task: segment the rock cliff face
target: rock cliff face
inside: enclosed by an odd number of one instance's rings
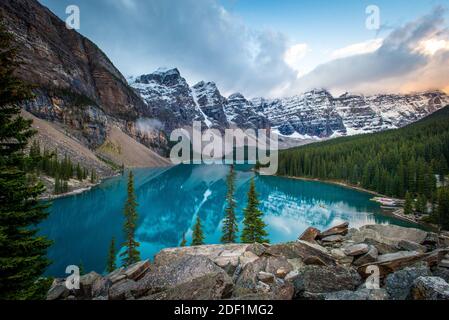
[[[93,272],[81,277],[79,290],[68,290],[64,285],[64,279],[56,279],[48,294],[48,300],[65,299],[123,300],[128,299],[155,300],[219,300],[223,299],[248,300],[256,299],[267,300],[289,300],[293,299],[310,300],[403,300],[408,299],[449,300],[449,273],[444,260],[449,251],[449,238],[417,229],[380,225],[370,225],[357,229],[347,229],[349,224],[345,223],[322,232],[313,228],[307,229],[296,242],[280,244],[240,244],[212,245],[165,249],[156,255],[153,262],[146,260],[103,276]],[[379,282],[365,281],[372,272],[366,270],[369,266],[378,270]]]
[[[290,98],[269,100],[265,99],[257,99],[253,100],[254,108],[266,116],[274,127],[278,127],[281,134],[289,136],[295,133],[302,135],[314,137],[330,137],[335,131],[345,135],[346,131],[342,117],[338,114],[333,105],[333,98],[326,90],[315,90],[299,96],[295,96]]]
[[[116,123],[125,132],[146,145],[162,151],[167,142],[158,135],[154,137],[139,135],[136,129],[136,121],[139,117],[139,111],[145,108],[144,102],[128,85],[125,79],[101,50],[92,42],[75,31],[67,29],[64,23],[50,11],[34,0],[6,0],[0,2],[0,13],[5,25],[14,35],[21,63],[16,71],[18,76],[35,87],[36,99],[25,104],[25,109],[42,119],[61,123],[87,146],[95,149],[104,143],[110,123]]]
[[[141,76],[135,79],[132,85],[135,90],[142,98],[145,102],[143,106],[139,108],[139,112],[142,116],[150,118],[155,117],[160,121],[164,129],[168,132],[172,130],[186,126],[192,126],[192,121],[205,121],[205,118],[195,102],[190,88],[185,79],[181,77],[180,72],[176,69],[160,69],[151,74]]]
[[[192,92],[197,105],[203,113],[209,127],[216,128],[225,128],[229,126],[228,120],[225,113],[224,106],[227,100],[222,96],[215,83],[211,82],[206,82],[202,81],[192,87]]]
[[[204,128],[218,129],[222,131],[227,128],[236,127],[243,129],[256,129],[269,128],[269,123],[265,116],[254,111],[251,103],[240,94],[234,94],[227,98],[223,97],[215,83],[202,81],[191,87],[181,75],[178,69],[159,69],[153,73],[140,76],[131,80],[130,84],[146,103],[146,109],[140,110],[142,114],[155,117],[163,123],[164,129],[168,131],[185,126],[192,126],[192,121],[201,121]]]
[[[143,103],[141,99],[129,88],[125,79],[100,49],[92,42],[75,31],[67,29],[64,23],[50,11],[36,1],[28,0],[5,0],[0,3],[1,14],[8,28],[15,36],[22,62],[17,72],[20,77],[43,89],[59,89],[52,93],[57,94],[61,91],[68,91],[89,99],[100,107],[109,115],[132,117],[136,115],[136,107]]]

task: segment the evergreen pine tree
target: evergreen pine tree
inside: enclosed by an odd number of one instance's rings
[[[76,172],[77,180],[82,181],[83,179],[83,172],[79,163],[77,163],[76,170]]]
[[[45,253],[51,242],[44,237],[36,235],[38,230],[34,227],[47,217],[46,206],[39,202],[38,198],[44,190],[43,186],[28,179],[26,174],[22,169],[25,161],[24,150],[29,140],[35,133],[31,128],[31,122],[21,117],[19,103],[32,97],[31,91],[14,76],[13,72],[18,65],[16,58],[16,48],[12,46],[13,40],[11,34],[6,31],[0,22],[0,300],[19,299],[38,299],[43,298],[47,289],[42,287],[42,281],[38,281],[49,264]]]
[[[424,195],[418,195],[417,201],[415,207],[417,212],[423,214],[427,213],[427,200]]]
[[[197,219],[194,228],[192,238],[192,246],[195,246],[204,245],[204,236],[199,215],[197,215]]]
[[[405,197],[404,214],[408,215],[413,213],[413,199],[410,193],[408,192],[407,192]]]
[[[41,159],[41,153],[39,141],[35,139],[30,147],[28,161],[29,164],[27,165],[26,166],[28,170],[39,170]]]
[[[180,247],[184,247],[188,244],[187,243],[185,235],[185,231],[182,236],[182,241],[181,239]]]
[[[250,187],[248,193],[248,202],[247,206],[244,211],[244,220],[243,222],[244,226],[241,237],[241,243],[267,243],[270,241],[266,238],[268,234],[265,229],[266,225],[262,219],[263,213],[259,209],[259,202],[256,190],[254,178],[251,179]]]
[[[97,179],[96,170],[94,169],[91,170],[91,175],[90,182],[92,183],[96,183]]]
[[[61,182],[59,176],[60,175],[56,175],[55,179],[54,190],[54,194],[58,195],[59,194],[61,193]]]
[[[127,193],[127,199],[124,210],[125,221],[124,225],[125,241],[124,246],[126,247],[125,251],[121,255],[123,261],[123,265],[127,267],[139,261],[140,261],[140,254],[137,248],[141,245],[135,240],[135,232],[137,227],[138,215],[136,210],[137,206],[136,197],[134,191],[134,176],[131,170],[129,174]]]
[[[64,181],[62,187],[62,193],[67,193],[69,191],[68,182],[69,181]]]
[[[116,252],[115,243],[115,239],[114,236],[111,240],[110,247],[109,247],[107,263],[106,270],[109,274],[110,273],[117,269],[116,260]]]
[[[238,226],[236,219],[235,210],[236,206],[236,202],[234,198],[235,188],[235,182],[236,176],[233,164],[230,167],[230,171],[227,177],[227,193],[226,198],[227,206],[225,212],[227,213],[223,222],[223,231],[222,229],[223,234],[221,240],[222,243],[235,243],[237,238]]]

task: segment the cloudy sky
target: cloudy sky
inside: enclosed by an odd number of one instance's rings
[[[224,95],[239,91],[249,97],[262,96],[286,96],[300,93],[313,88],[325,88],[337,95],[346,91],[366,94],[392,92],[403,93],[434,89],[449,90],[449,0],[317,0],[94,0],[39,0],[64,20],[67,16],[65,10],[68,5],[78,5],[81,13],[81,32],[100,46],[125,76],[134,76],[152,72],[160,67],[177,67],[190,84],[203,80],[216,82]],[[375,11],[367,10],[371,4],[379,9],[379,28],[375,27]]]

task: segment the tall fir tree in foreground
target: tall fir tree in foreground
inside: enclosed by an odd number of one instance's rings
[[[192,238],[192,246],[195,246],[204,245],[204,234],[202,228],[201,221],[199,216],[198,214],[197,219],[194,228]]]
[[[263,220],[263,213],[259,209],[259,202],[255,184],[254,178],[251,179],[250,187],[248,193],[248,202],[247,206],[244,211],[244,220],[243,222],[244,226],[241,237],[241,243],[267,243],[270,241],[266,238],[268,234],[265,229],[266,225]]]
[[[18,65],[16,49],[12,46],[13,42],[12,35],[8,33],[0,21],[0,300],[23,299],[37,299],[44,298],[47,289],[44,285],[44,281],[39,280],[49,263],[45,253],[51,242],[44,237],[38,235],[36,225],[47,217],[46,206],[39,202],[38,198],[44,190],[44,186],[29,179],[24,169],[27,161],[24,150],[29,140],[35,133],[31,128],[31,122],[20,116],[19,102],[32,98],[31,91],[14,76],[13,72]]]
[[[227,206],[225,210],[226,215],[225,216],[223,223],[222,235],[221,242],[226,244],[229,243],[235,243],[237,238],[238,226],[235,212],[236,206],[236,202],[234,198],[235,188],[235,181],[236,177],[235,170],[233,165],[230,166],[230,171],[227,177],[227,193],[226,198]]]
[[[124,210],[125,221],[124,226],[125,239],[124,247],[125,245],[125,250],[121,255],[124,267],[127,267],[139,261],[140,261],[140,254],[138,248],[141,245],[135,239],[135,233],[136,231],[138,218],[136,197],[134,190],[134,174],[130,171],[128,180],[127,195],[128,193],[127,199]]]
[[[109,274],[110,273],[117,269],[116,260],[116,253],[115,242],[115,238],[113,237],[111,241],[108,253],[108,256],[106,270]]]

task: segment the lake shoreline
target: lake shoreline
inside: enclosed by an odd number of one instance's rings
[[[82,194],[86,192],[90,191],[96,187],[97,187],[107,180],[121,175],[121,173],[116,173],[116,174],[108,176],[101,178],[98,182],[94,183],[87,183],[70,191],[66,193],[58,194],[48,194],[43,196],[39,198],[39,200],[44,201],[50,201],[64,198]]]
[[[48,194],[43,196],[39,198],[39,200],[46,201],[50,201],[77,195],[90,191],[96,187],[97,187],[106,181],[110,179],[115,178],[123,174],[120,172],[116,172],[115,174],[104,176],[97,182],[92,184],[92,183],[85,184],[72,190],[69,192],[61,194]],[[166,168],[173,167],[173,165],[166,165],[168,166],[156,167],[132,167],[126,168],[126,170],[143,169]]]
[[[298,177],[292,176],[277,176],[280,177],[290,179],[300,180],[305,181],[318,182],[330,184],[339,186],[354,190],[355,190],[367,193],[373,195],[381,197],[385,197],[390,198],[387,196],[371,190],[365,189],[361,187],[335,180],[327,180],[315,178]]]
[[[344,182],[333,180],[326,180],[315,178],[298,177],[290,176],[277,176],[282,178],[298,180],[324,183],[338,186],[370,194],[375,196],[389,198],[391,198],[387,196],[371,190],[365,189],[361,187],[352,185]],[[404,215],[397,212],[403,207],[399,207],[398,210],[393,211],[389,210],[382,209],[382,214],[391,217],[410,223],[415,224],[421,226],[425,228],[436,229],[433,225],[412,219]]]

